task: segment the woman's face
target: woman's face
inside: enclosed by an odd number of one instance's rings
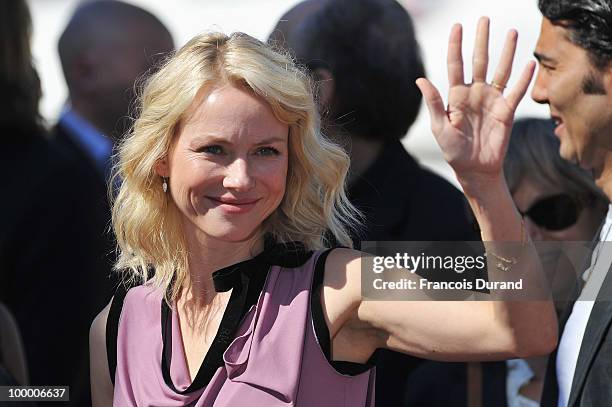
[[[183,218],[183,225],[188,236],[195,236],[199,240],[212,238],[230,242],[244,241],[254,236],[260,229],[262,223],[279,205],[285,193],[288,164],[288,126],[277,120],[268,104],[246,88],[228,84],[197,96],[173,142],[167,158],[160,162],[156,170],[160,176],[169,177],[169,191]]]
[[[603,217],[605,208],[601,208],[596,205],[579,205],[584,207],[580,211],[575,222],[564,228],[557,230],[552,230],[540,224],[538,219],[534,213],[533,217],[528,213],[532,207],[544,199],[561,195],[570,195],[565,191],[552,186],[544,186],[534,182],[527,178],[523,178],[513,194],[514,201],[519,211],[526,214],[524,218],[526,230],[534,241],[591,241]],[[554,205],[549,202],[548,209],[550,210],[554,209]],[[573,211],[568,211],[567,216],[571,219]],[[584,197],[579,197],[571,196],[572,199],[584,199]]]
[[[547,241],[548,243],[535,244],[540,257],[544,272],[550,283],[550,287],[559,315],[564,308],[583,270],[585,253],[583,244],[592,240],[605,214],[605,207],[601,203],[579,205],[584,207],[577,212],[570,209],[578,207],[571,204],[567,191],[551,186],[544,186],[532,181],[527,178],[523,178],[514,192],[513,197],[515,203],[520,212],[525,214],[524,219],[526,230],[533,241]],[[540,224],[547,223],[560,225],[569,224],[565,227],[554,231]]]

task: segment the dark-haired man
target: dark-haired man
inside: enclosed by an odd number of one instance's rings
[[[158,18],[142,8],[116,0],[96,0],[83,3],[75,10],[58,43],[58,50],[70,97],[55,131],[58,143],[82,157],[93,166],[103,180],[109,176],[111,150],[115,141],[120,138],[130,125],[130,108],[134,107],[138,78],[156,67],[163,58],[174,49],[171,34]]]
[[[166,27],[151,13],[134,5],[114,0],[96,0],[79,3],[58,41],[58,50],[69,93],[69,98],[57,124],[53,129],[53,146],[74,160],[75,168],[69,181],[58,179],[58,183],[70,182],[70,188],[78,193],[90,189],[94,198],[87,208],[76,208],[72,210],[86,209],[94,214],[83,223],[87,226],[76,231],[82,238],[96,241],[96,250],[89,263],[79,269],[77,276],[70,267],[63,275],[67,281],[56,294],[72,306],[63,308],[57,318],[66,323],[61,325],[62,329],[52,336],[54,346],[55,360],[63,358],[61,363],[48,364],[47,376],[33,372],[34,384],[70,384],[71,405],[90,405],[88,368],[88,328],[96,314],[108,301],[115,287],[111,276],[115,250],[114,241],[109,230],[111,215],[108,201],[107,184],[111,170],[111,157],[114,144],[129,127],[130,108],[135,102],[135,87],[137,78],[151,69],[169,52],[174,50],[172,37]],[[48,344],[38,352],[49,354],[52,347]],[[86,205],[82,199],[73,205]],[[51,375],[58,382],[43,378]],[[71,346],[69,354],[66,346],[65,342]]]
[[[540,36],[534,53],[540,66],[532,94],[534,101],[549,104],[551,115],[556,122],[555,133],[561,142],[560,152],[563,157],[593,171],[597,183],[608,197],[612,197],[612,0],[539,0],[539,7],[543,15]],[[612,405],[612,277],[609,244],[600,243],[591,260],[591,265],[583,275],[584,284],[579,298],[569,310],[566,319],[562,321],[562,333],[558,349],[550,358],[542,402],[544,407],[570,406],[595,407]],[[599,237],[601,242],[611,241],[612,214],[610,210]]]
[[[311,72],[317,83],[320,110],[325,121],[325,132],[345,146],[351,157],[348,192],[351,200],[365,214],[366,228],[354,240],[391,241],[450,241],[473,240],[475,235],[462,194],[445,180],[422,167],[404,148],[401,141],[417,117],[422,97],[414,82],[425,74],[412,20],[404,8],[396,0],[308,0],[298,4],[283,16],[271,34],[269,42],[286,48]],[[466,363],[423,362],[405,355],[381,349],[376,354],[376,404],[382,406],[421,405],[446,407],[467,405]],[[485,402],[495,406],[504,400],[503,382],[491,378],[503,378],[504,372],[496,363],[487,366],[487,385],[483,390]],[[447,388],[444,392],[434,391],[440,386]]]

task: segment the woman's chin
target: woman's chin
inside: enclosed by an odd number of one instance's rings
[[[235,225],[220,225],[218,226],[204,229],[200,228],[200,231],[207,236],[214,239],[230,243],[238,243],[248,241],[254,238],[257,234],[258,230],[257,228],[239,227]]]

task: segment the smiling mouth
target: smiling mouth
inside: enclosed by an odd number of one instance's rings
[[[551,117],[554,122],[555,126],[553,132],[557,138],[561,140],[565,129],[565,124],[563,120],[558,116],[551,116]]]
[[[259,198],[252,199],[248,199],[236,200],[220,198],[212,197],[208,196],[207,198],[210,200],[219,204],[225,205],[238,206],[244,206],[251,205],[259,201]]]
[[[236,214],[244,213],[250,211],[256,204],[261,198],[249,199],[231,199],[207,196],[206,198],[213,203],[215,207],[227,213]]]

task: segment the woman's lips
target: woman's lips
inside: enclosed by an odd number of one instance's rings
[[[260,199],[259,198],[251,199],[244,199],[236,200],[221,198],[211,197],[207,197],[213,204],[216,207],[228,213],[232,213],[236,214],[243,213],[250,211],[257,203]]]

